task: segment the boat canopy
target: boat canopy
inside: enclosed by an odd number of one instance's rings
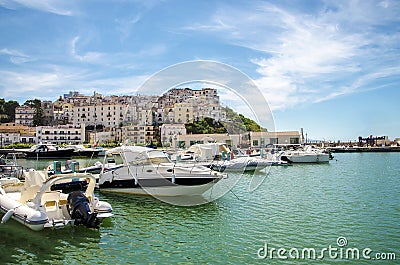
[[[106,156],[114,155],[119,154],[124,161],[124,163],[133,165],[138,164],[148,164],[153,163],[157,164],[162,163],[166,163],[170,162],[170,161],[166,154],[159,150],[154,149],[145,147],[137,146],[123,146],[117,147],[106,151]]]
[[[212,159],[217,155],[218,155],[222,152],[230,152],[229,148],[227,148],[225,144],[221,143],[208,143],[206,144],[195,144],[190,147],[189,148],[186,152],[187,153],[193,153],[199,156],[200,156],[200,158],[204,160],[208,160]]]

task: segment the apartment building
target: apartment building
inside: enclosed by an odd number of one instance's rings
[[[42,143],[65,144],[82,144],[85,140],[85,124],[67,124],[69,125],[47,126],[36,126],[36,143],[44,142]]]
[[[194,108],[192,104],[188,103],[175,103],[173,108],[174,118],[174,122],[183,124],[188,123],[193,121],[194,113]]]
[[[154,131],[154,126],[148,125],[127,125],[129,126],[124,126],[120,129],[122,129],[122,139],[125,141],[129,141],[130,143],[143,145],[157,142],[157,139],[155,138]]]
[[[35,109],[31,107],[24,105],[20,106],[15,109],[15,124],[17,124],[29,126],[33,126],[33,122],[35,111]]]
[[[160,131],[161,141],[163,146],[166,146],[177,147],[173,145],[173,141],[176,141],[178,135],[186,135],[187,133],[186,128],[184,124],[164,124],[160,127]]]

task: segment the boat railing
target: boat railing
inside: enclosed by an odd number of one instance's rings
[[[23,177],[23,167],[18,165],[0,165],[0,172],[1,176],[8,177],[17,177],[15,178],[22,179]]]

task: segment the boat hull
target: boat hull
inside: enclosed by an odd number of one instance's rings
[[[53,150],[44,152],[26,151],[25,154],[25,158],[70,158],[73,156],[74,152],[74,150],[72,149],[66,149],[64,150]]]
[[[73,152],[72,156],[75,157],[98,157],[100,152],[102,151],[100,150],[77,150]]]
[[[329,162],[329,154],[308,154],[304,155],[285,155],[280,158],[284,161],[287,161],[291,163],[322,163]]]
[[[117,187],[112,185],[108,185],[101,187],[100,185],[100,191],[109,192],[129,194],[140,195],[146,195],[163,197],[186,196],[199,196],[203,194],[214,186],[215,182],[211,180],[211,182],[205,184],[188,186],[182,185],[158,186],[142,186],[144,187],[138,186],[130,186],[132,187],[124,186]]]
[[[11,218],[24,225],[32,230],[37,231],[44,229],[45,224],[47,224],[49,220],[46,214],[40,211],[32,209],[26,205],[20,203],[13,200],[9,198],[5,195],[1,194],[0,197],[0,209],[5,215],[9,210],[14,209],[14,213],[12,214]]]

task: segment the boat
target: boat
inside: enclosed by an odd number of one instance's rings
[[[274,165],[273,164],[273,163],[269,161],[263,159],[251,157],[241,157],[230,160],[226,160],[214,161],[204,164],[214,170],[221,172],[248,172],[259,171],[264,169],[268,166]]]
[[[246,156],[241,156],[235,159],[232,151],[222,143],[207,143],[205,144],[195,144],[188,148],[189,149],[176,156],[176,161],[188,163],[189,162],[196,164],[200,164],[207,167],[220,172],[246,172],[257,171],[265,169],[267,166],[271,166],[273,163],[264,159],[254,157]]]
[[[286,161],[290,163],[321,163],[328,162],[331,158],[330,154],[329,153],[325,153],[321,150],[310,145],[309,145],[305,147],[305,148],[297,150],[293,150],[285,151],[281,156],[281,160]]]
[[[96,182],[95,177],[90,174],[76,173],[64,175],[57,175],[47,178],[44,172],[33,170],[25,171],[25,181],[23,182],[17,180],[5,182],[0,182],[0,210],[5,213],[2,218],[2,224],[12,219],[35,231],[39,231],[48,228],[60,228],[68,226],[84,225],[89,228],[98,228],[102,220],[113,215],[111,205],[106,202],[100,200],[94,196],[94,190]],[[82,182],[87,185],[75,185]],[[78,186],[85,191],[75,189]]]
[[[101,174],[100,173],[103,167],[103,164],[99,161],[95,162],[92,166],[84,167],[81,168],[79,162],[75,160],[68,160],[64,163],[63,167],[60,161],[55,161],[47,166],[46,171],[48,175],[61,174],[68,174],[76,172],[81,173]]]
[[[18,178],[22,178],[23,172],[23,167],[17,164],[16,153],[8,153],[10,154],[0,156],[0,178],[13,177]]]
[[[25,158],[68,158],[72,157],[74,153],[74,149],[72,148],[66,148],[60,147],[54,144],[38,144],[33,146],[29,149],[30,150],[25,151]]]
[[[195,166],[179,165],[172,162],[164,152],[151,148],[136,146],[122,146],[108,150],[104,159],[104,166],[99,178],[99,187],[100,191],[104,191],[145,195],[162,196],[200,196],[211,188],[221,179],[227,176],[203,166]]]
[[[100,152],[102,152],[102,150],[97,148],[88,148],[83,145],[68,145],[65,147],[74,149],[74,151],[72,155],[74,157],[87,157],[91,158],[94,157],[98,157]]]

